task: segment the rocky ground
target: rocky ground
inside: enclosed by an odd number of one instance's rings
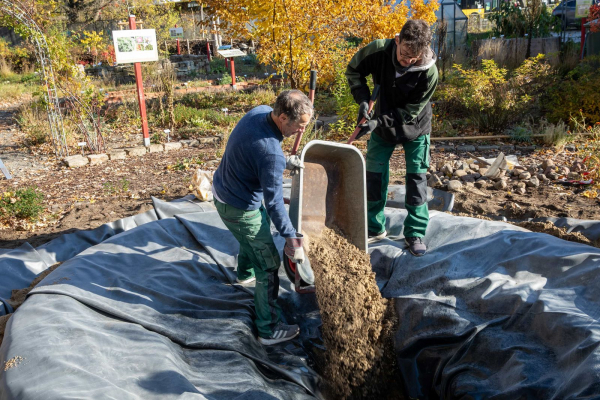
[[[151,209],[151,195],[168,201],[189,194],[192,174],[197,167],[214,171],[218,165],[218,143],[187,143],[183,148],[167,152],[154,153],[75,168],[68,168],[49,151],[50,147],[33,149],[24,145],[24,137],[14,122],[15,105],[0,110],[0,157],[14,177],[8,181],[0,174],[0,193],[33,186],[43,193],[46,211],[41,219],[35,222],[4,220],[0,225],[0,248],[14,248],[27,241],[36,247],[62,234],[77,230],[92,229],[102,224]],[[457,146],[451,153],[444,144],[438,142],[431,152],[431,167],[428,176],[430,186],[454,192],[456,196],[454,212],[475,217],[495,219],[505,218],[513,222],[523,221],[529,218],[551,216],[595,220],[600,220],[599,200],[582,197],[583,186],[571,186],[559,180],[583,179],[582,165],[575,152],[563,148],[560,152],[543,146],[531,151],[515,151],[506,155],[517,155],[518,164],[505,163],[495,172],[489,173],[490,166],[476,158],[495,159],[501,152],[494,146],[479,146],[480,150],[473,146]],[[403,183],[404,169],[404,155],[401,149],[394,153],[391,162],[391,183]],[[142,144],[141,135],[133,134],[126,142],[121,138],[109,138],[107,148],[121,148]],[[364,143],[357,142],[358,147],[364,149]],[[472,151],[460,151],[461,147]]]

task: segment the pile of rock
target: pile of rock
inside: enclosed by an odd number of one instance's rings
[[[534,163],[528,166],[514,165],[506,161],[491,164],[479,159],[466,159],[468,160],[441,161],[430,167],[428,175],[428,185],[431,187],[444,189],[455,192],[467,187],[475,187],[479,189],[510,191],[519,194],[526,194],[529,188],[536,188],[542,184],[549,184],[559,179],[576,180],[581,179],[581,173],[586,168],[581,160],[576,160],[571,168],[564,166],[556,166],[552,159],[546,159],[540,164]],[[498,157],[504,157],[502,153]]]

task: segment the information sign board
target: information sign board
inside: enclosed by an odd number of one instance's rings
[[[156,33],[154,29],[142,29],[138,30],[113,30],[113,40],[115,51],[116,60],[117,64],[158,61],[158,48],[156,40]]]

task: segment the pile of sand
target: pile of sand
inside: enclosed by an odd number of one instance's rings
[[[558,227],[549,221],[545,222],[533,222],[527,221],[525,222],[521,222],[516,225],[534,232],[546,233],[564,240],[586,244],[600,248],[600,239],[594,243],[580,232],[571,232],[569,233],[565,227]]]
[[[44,271],[33,280],[29,287],[22,289],[12,290],[11,296],[10,300],[7,301],[15,311],[22,305],[30,291],[36,286],[49,274],[63,263],[56,263],[49,268]],[[12,314],[8,314],[0,317],[0,346],[2,343],[7,323]]]
[[[397,384],[393,337],[396,320],[392,302],[383,299],[376,284],[374,271],[372,272],[369,255],[351,244],[338,233],[330,229],[325,229],[320,237],[311,238],[309,257],[315,274],[316,295],[321,314],[323,335],[326,349],[325,358],[320,372],[324,375],[330,387],[325,389],[331,398],[377,398],[399,398]]]

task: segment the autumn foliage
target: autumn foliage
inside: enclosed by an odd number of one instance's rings
[[[348,40],[361,40],[362,46],[375,39],[394,37],[409,18],[423,19],[432,24],[436,18],[434,13],[439,6],[435,0],[426,3],[422,0],[413,0],[408,8],[404,3],[394,4],[394,2],[377,0],[335,0],[208,0],[207,4],[226,22],[220,28],[235,37],[254,39],[258,44],[257,54],[260,62],[272,65],[281,73],[286,73],[293,87],[304,87],[307,83],[310,69],[318,69],[320,82],[332,83],[335,77],[336,63],[345,63],[357,49],[348,45]]]

